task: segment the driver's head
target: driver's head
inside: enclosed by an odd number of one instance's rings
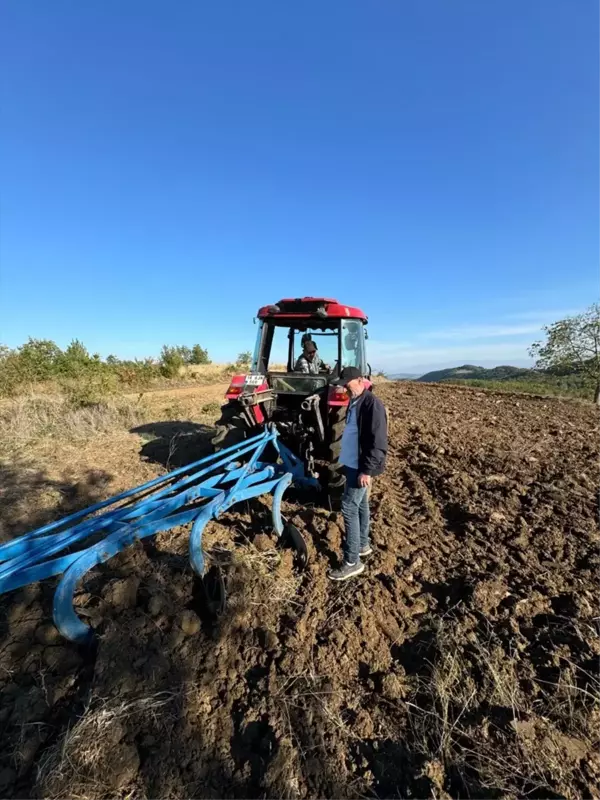
[[[312,360],[317,352],[317,348],[313,341],[307,340],[304,345],[303,353],[307,359]]]

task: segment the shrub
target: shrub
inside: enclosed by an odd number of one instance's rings
[[[172,346],[164,345],[161,351],[160,366],[161,364],[161,373],[166,377],[176,377],[183,366],[190,364],[198,365],[211,364],[207,350],[196,344],[191,349],[186,346]]]
[[[62,353],[56,344],[49,340],[30,339],[14,351],[3,345],[0,354],[0,383],[5,393],[10,394],[14,392],[19,385],[41,381],[49,379],[56,370],[57,364]]]
[[[194,344],[191,350],[191,354],[190,359],[188,363],[197,365],[210,364],[211,362],[207,350],[203,348],[198,344]]]
[[[172,378],[177,376],[181,368],[187,363],[184,354],[181,352],[182,348],[176,346],[172,347],[164,345],[161,351],[160,364],[161,373],[166,377]]]
[[[120,361],[115,365],[114,369],[120,383],[128,388],[147,388],[153,380],[159,378],[161,374],[160,367],[152,359],[148,358],[143,360],[124,361]]]
[[[82,374],[75,378],[59,379],[59,384],[63,393],[74,407],[85,407],[100,403],[109,395],[114,394],[118,389],[119,380],[116,374],[107,370],[95,373],[89,372]]]
[[[102,365],[99,356],[95,358],[91,357],[86,347],[78,340],[74,338],[64,352],[59,354],[56,360],[56,367],[59,374],[71,377],[77,377],[87,370],[94,369],[99,369]]]
[[[163,377],[172,378],[178,376],[182,367],[188,364],[210,364],[207,350],[197,344],[190,348],[186,346],[163,346],[158,362],[150,358],[139,360],[122,360],[111,354],[103,361],[99,354],[91,354],[80,340],[74,339],[63,352],[52,340],[30,339],[15,350],[0,344],[0,395],[11,396],[22,392],[28,386],[42,382],[56,381],[68,396],[81,403],[96,402],[100,397],[115,391],[120,387],[144,389],[154,380]]]
[[[250,351],[246,351],[239,354],[236,361],[236,366],[249,366],[252,360],[252,355]]]

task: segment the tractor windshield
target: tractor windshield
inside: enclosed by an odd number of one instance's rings
[[[310,395],[324,388],[327,384],[327,376],[312,376],[301,374],[288,374],[282,375],[272,375],[270,379],[271,388],[277,392],[281,393]]]

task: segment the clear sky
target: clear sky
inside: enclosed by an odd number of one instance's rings
[[[252,0],[86,0],[4,0],[0,24],[1,121],[0,340],[14,347],[30,336],[55,339],[62,346],[77,336],[93,351],[130,357],[157,354],[162,343],[203,344],[215,360],[227,360],[253,345],[256,307],[284,296],[326,295],[363,307],[370,317],[370,360],[374,367],[407,372],[462,363],[523,363],[541,325],[591,304],[598,297],[598,4],[593,0]]]

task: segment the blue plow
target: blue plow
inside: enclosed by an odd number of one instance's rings
[[[303,464],[278,438],[277,430],[272,426],[261,434],[59,520],[34,530],[0,546],[0,594],[58,575],[62,575],[54,595],[53,614],[55,625],[66,638],[79,644],[87,644],[93,640],[95,632],[76,615],[73,599],[77,584],[90,569],[106,561],[138,540],[186,523],[193,523],[189,541],[190,564],[199,577],[205,576],[206,562],[202,547],[202,536],[207,523],[237,503],[271,492],[273,496],[272,513],[274,530],[279,538],[289,531],[294,545],[306,559],[306,546],[296,528],[287,529],[281,514],[281,502],[284,492],[292,483],[309,488],[318,488],[318,481],[306,476]],[[267,463],[260,458],[270,443],[278,454],[277,463]]]

